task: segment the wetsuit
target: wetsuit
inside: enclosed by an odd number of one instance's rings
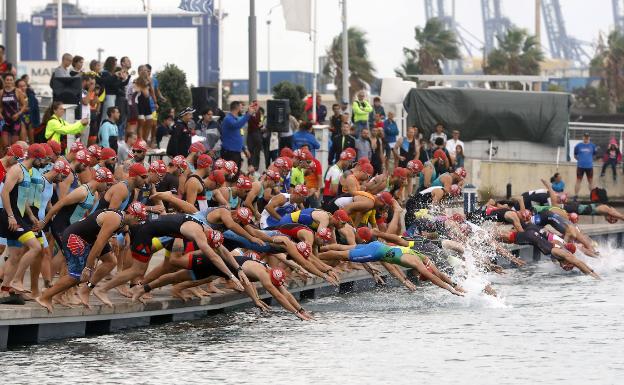
[[[554,246],[543,235],[540,231],[539,227],[533,225],[525,227],[525,231],[517,233],[515,243],[519,245],[530,245],[534,246],[538,248],[542,254],[547,255],[551,254],[552,250]]]
[[[188,259],[188,264],[187,268],[191,275],[193,280],[200,280],[208,278],[212,276],[222,277],[227,279],[231,278],[216,267],[210,259],[209,257],[202,254],[197,255],[189,254]],[[228,265],[227,265],[230,270],[231,274],[236,275],[237,271]]]
[[[204,188],[203,189],[204,185],[203,179],[199,176],[195,174],[191,174],[188,178],[187,181],[193,178],[197,179],[202,187],[202,188],[201,192],[197,193],[196,199],[194,203],[194,206],[199,210],[206,210],[209,205],[208,200],[207,202],[206,192]],[[186,200],[186,193],[183,199]]]
[[[526,209],[532,210],[533,205],[550,205],[551,203],[549,195],[547,189],[537,189],[539,190],[534,190],[522,193],[522,197]]]
[[[124,211],[130,202],[134,201],[134,197],[135,193],[134,189],[130,189],[127,180],[119,182],[125,184],[127,189],[127,194],[126,198],[122,201],[120,205],[119,210]],[[98,210],[102,209],[109,208],[110,202],[106,200],[105,195],[103,195],[98,201],[93,209]]]
[[[432,202],[432,191],[442,188],[438,186],[433,186],[415,193],[409,197],[406,203],[405,208],[406,206],[405,222],[406,228],[408,228],[415,224],[416,219],[415,214],[418,211],[422,209],[430,209]]]
[[[551,211],[542,211],[532,216],[530,220],[530,224],[535,225],[539,227],[543,227],[547,225],[551,225],[555,230],[564,235],[566,231],[571,222],[566,219],[560,215]],[[523,224],[523,228],[527,225]]]
[[[297,234],[298,236],[299,231],[304,230],[313,233],[313,231],[307,226],[296,223],[290,223],[292,224],[287,224],[276,226],[274,229],[287,236],[295,240],[298,240]]]
[[[37,236],[31,231],[32,223],[25,212],[26,206],[33,202],[33,191],[31,183],[31,171],[20,163],[17,163],[21,170],[23,178],[21,182],[16,184],[9,194],[9,198],[14,218],[17,223],[18,228],[14,231],[9,229],[9,220],[8,215],[5,209],[0,210],[0,235],[7,240],[9,246],[17,247],[29,240]]]
[[[403,254],[402,250],[398,247],[392,247],[378,241],[374,241],[369,243],[356,245],[353,249],[349,250],[349,261],[361,263],[374,262],[382,260],[387,262],[392,263]]]
[[[296,211],[290,214],[283,216],[277,225],[282,225],[292,223],[296,223],[304,225],[309,227],[315,231],[318,227],[319,223],[313,219],[312,214],[317,209],[311,208],[307,208],[302,210]]]
[[[124,215],[121,211],[112,209],[98,210],[81,221],[72,224],[63,232],[61,245],[65,256],[69,275],[75,279],[80,279],[81,274],[85,266],[88,255],[100,232],[101,227],[97,222],[97,217],[104,212],[115,212],[122,220]],[[99,256],[109,253],[111,250],[109,243],[106,242]],[[123,226],[123,220],[118,230],[118,232]]]
[[[286,193],[281,193],[286,199],[284,203],[280,206],[274,210],[282,217],[291,213],[297,210],[297,204],[290,202],[290,194]],[[263,229],[270,227],[276,226],[279,222],[279,220],[270,215],[270,214],[266,209],[262,211],[260,221],[260,228]]]
[[[568,202],[563,205],[564,210],[569,213],[576,213],[579,215],[600,215],[597,210],[597,209],[600,204],[596,203],[586,204],[582,204],[574,202]]]
[[[94,192],[92,192],[87,184],[79,186],[87,190],[87,195],[82,202],[72,204],[62,207],[52,220],[50,226],[54,238],[58,246],[62,246],[62,234],[69,225],[77,222],[84,218],[87,213],[93,208],[95,200]]]
[[[2,113],[4,120],[5,124],[3,130],[7,132],[11,136],[15,136],[19,135],[20,131],[20,119],[12,120],[12,117],[19,112],[19,103],[15,87],[12,91],[3,90],[2,95]]]

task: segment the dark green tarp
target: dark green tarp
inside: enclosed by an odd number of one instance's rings
[[[407,121],[409,125],[415,125],[429,134],[438,122],[442,122],[448,130],[458,129],[461,133],[461,139],[465,141],[496,139],[500,140],[536,142],[556,146],[565,146],[569,119],[570,95],[565,93],[488,90],[480,89],[442,88],[438,89],[411,89],[404,101],[404,106],[408,114]]]

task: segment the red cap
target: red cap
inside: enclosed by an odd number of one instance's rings
[[[401,178],[406,178],[409,176],[409,172],[408,169],[401,167],[396,167],[393,172],[393,176]]]
[[[172,160],[172,164],[176,167],[180,168],[184,170],[188,169],[188,165],[185,158],[181,155],[177,155],[179,156],[175,156]]]
[[[415,160],[410,160],[407,164],[407,169],[415,173],[418,173],[422,171],[424,167],[423,163],[418,159],[413,159]]]
[[[385,204],[385,205],[392,206],[394,199],[391,193],[385,191],[378,194],[377,193],[377,198]]]
[[[521,221],[524,222],[528,222],[531,218],[531,211],[530,211],[527,209],[523,209],[518,212],[518,216],[519,215]]]
[[[305,242],[301,241],[296,244],[296,247],[299,253],[306,259],[310,258],[311,252],[311,246]]]
[[[80,150],[84,150],[85,149],[83,144],[82,143],[77,141],[77,142],[72,143],[72,144],[70,147],[70,152],[72,153],[76,153]]]
[[[340,156],[340,160],[351,160],[355,159],[356,155],[356,154],[355,150],[351,148],[348,148],[341,152]]]
[[[209,168],[212,164],[213,163],[212,158],[208,155],[203,153],[198,157],[197,162],[197,169],[202,169]]]
[[[88,146],[87,151],[90,155],[98,160],[100,160],[101,156],[101,152],[102,148],[98,145],[97,144],[93,144],[93,145]]]
[[[289,147],[285,147],[281,149],[280,154],[279,156],[282,157],[292,158],[296,155],[295,154]]]
[[[573,254],[575,253],[577,249],[575,244],[573,243],[567,243],[566,242],[565,247],[569,252]]]
[[[140,163],[135,163],[129,167],[129,177],[141,176],[145,176],[147,173],[147,171],[144,166]]]
[[[456,184],[452,184],[450,190],[450,195],[453,196],[459,196],[461,193],[461,188]]]
[[[226,161],[224,165],[224,168],[225,172],[231,175],[234,175],[238,173],[238,167],[235,161]]]
[[[446,153],[441,149],[439,149],[434,152],[433,157],[434,159],[437,158],[445,160],[447,159]]]
[[[194,142],[189,148],[189,153],[194,153],[196,152],[201,153],[205,153],[206,151],[206,149],[204,145],[200,142]]]
[[[267,169],[265,172],[266,176],[270,179],[276,182],[279,182],[281,179],[281,177],[279,173],[273,170]]]
[[[99,183],[112,183],[114,182],[114,178],[112,173],[108,168],[104,167],[99,167],[96,171],[95,169],[95,174],[94,179]]]
[[[284,170],[290,170],[292,167],[292,161],[288,158],[284,157],[280,157],[275,160],[273,164],[278,168]]]
[[[23,158],[25,157],[25,153],[24,148],[20,145],[16,143],[9,147],[8,152],[7,150],[7,155],[12,156],[19,158]]]
[[[219,185],[223,185],[225,182],[225,173],[221,170],[214,170],[209,174],[209,179],[213,181]]]
[[[369,176],[371,176],[374,174],[374,170],[373,166],[369,163],[362,163],[364,164],[360,164],[360,169]]]
[[[309,150],[305,149],[299,149],[294,151],[294,158],[305,161],[311,160],[314,158],[312,154]]]
[[[60,155],[62,151],[61,145],[57,141],[50,139],[47,143],[52,149],[55,154],[56,155]]]
[[[329,228],[325,227],[318,230],[317,234],[319,237],[320,238],[326,241],[331,241],[332,237],[332,232]]]
[[[69,164],[64,160],[61,159],[56,161],[53,165],[53,170],[58,173],[67,176],[71,173],[71,168]]]
[[[455,213],[449,218],[455,222],[460,223],[464,222],[465,219],[463,215],[459,213]]]
[[[569,216],[570,221],[573,223],[578,223],[579,219],[579,215],[576,213],[570,213]]]
[[[214,163],[214,168],[217,169],[223,169],[225,166],[225,160],[221,158],[218,158]]]
[[[348,214],[344,209],[340,209],[336,211],[335,211],[333,215],[332,216],[336,221],[345,222],[343,223],[351,222],[351,219]]]
[[[467,174],[467,171],[462,167],[460,167],[455,170],[455,174],[456,174],[462,178],[466,178]]]
[[[205,231],[206,237],[210,246],[213,248],[219,248],[223,243],[224,239],[223,234],[219,231],[209,228],[209,229]]]
[[[133,201],[128,207],[126,211],[129,214],[141,220],[143,220],[147,219],[147,211],[146,206],[142,203],[137,201]]]
[[[370,160],[366,157],[363,157],[359,158],[357,163],[358,163],[359,165],[370,164]]]
[[[300,184],[302,185],[298,185],[293,189],[293,193],[307,197],[309,195],[309,191],[306,185]]]
[[[161,176],[165,174],[167,170],[164,161],[160,160],[155,160],[150,163],[149,167],[149,171],[152,172],[156,173]]]
[[[242,175],[240,176],[239,176],[236,183],[236,187],[240,189],[247,190],[251,190],[252,186],[252,181],[247,177],[243,175]]]
[[[100,160],[107,160],[115,158],[117,155],[114,149],[107,147],[105,147],[101,149],[100,154]]]
[[[46,152],[44,146],[38,143],[34,143],[29,146],[27,152],[27,157],[30,159],[42,159],[46,158]]]
[[[272,284],[277,287],[284,285],[286,280],[286,274],[282,269],[278,268],[271,268],[269,272]]]
[[[137,139],[133,145],[132,148],[132,150],[136,150],[147,151],[148,149],[147,143],[142,139]]]
[[[83,149],[76,151],[75,157],[76,161],[82,164],[89,165],[91,164],[92,158],[90,154],[84,149]]]
[[[517,232],[515,231],[513,231],[509,233],[509,243],[514,243],[516,242]]]
[[[55,155],[55,154],[50,145],[46,143],[42,143],[42,145],[44,148],[46,153],[46,157],[51,157]]]
[[[252,219],[252,212],[246,207],[239,207],[236,211],[236,218],[244,225],[246,225],[250,223]]]
[[[370,242],[372,239],[373,235],[371,229],[368,227],[362,226],[357,229],[357,234],[361,240],[362,239],[365,242]]]

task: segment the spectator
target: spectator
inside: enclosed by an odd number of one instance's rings
[[[441,123],[437,123],[435,127],[435,131],[431,134],[430,138],[430,142],[435,145],[435,140],[438,138],[443,138],[444,143],[446,143],[447,139],[447,137],[445,133],[444,132],[444,125]]]
[[[256,112],[257,106],[256,104],[251,104],[247,112],[240,117],[242,106],[241,101],[233,101],[230,105],[230,111],[226,116],[222,124],[222,131],[221,136],[222,146],[221,157],[226,160],[231,160],[237,163],[240,170],[242,158],[240,153],[244,150],[242,129],[252,115]]]
[[[465,158],[463,151],[463,146],[459,144],[456,147],[455,151],[454,164],[454,168],[456,169],[460,167],[464,168]]]
[[[187,156],[192,142],[192,134],[189,123],[192,119],[195,110],[189,107],[187,107],[178,114],[178,118],[174,124],[172,132],[167,148],[167,156],[173,157],[180,155]]]
[[[392,111],[388,113],[387,119],[384,122],[383,132],[386,144],[387,145],[386,150],[386,156],[389,157],[391,156],[391,151],[395,146],[399,132],[398,127],[394,118],[394,114]]]
[[[584,133],[583,138],[583,142],[577,144],[574,148],[574,157],[577,161],[577,174],[574,199],[576,199],[580,190],[582,180],[584,175],[586,174],[590,192],[593,188],[593,157],[596,152],[596,148],[595,144],[591,143],[589,133]]]
[[[208,108],[202,114],[200,121],[198,122],[196,131],[198,135],[202,136],[206,138],[203,143],[205,148],[214,155],[216,155],[216,152],[220,150],[220,140],[221,136],[219,130],[219,124],[214,118],[214,114],[212,110]]]
[[[463,142],[459,138],[461,133],[457,130],[453,130],[452,133],[452,138],[447,141],[446,142],[446,148],[449,154],[453,157],[455,156],[457,146],[460,145],[463,149],[465,146]]]
[[[256,113],[252,114],[248,120],[247,137],[247,148],[251,156],[247,163],[254,166],[255,170],[259,168],[260,160],[260,154],[262,150],[262,132],[261,132],[263,123],[261,114],[256,111]],[[257,100],[253,100],[252,104],[257,104]]]
[[[358,159],[363,158],[372,159],[372,152],[370,138],[370,132],[368,128],[362,129],[360,137],[356,138],[355,142],[355,146],[357,153]]]
[[[376,120],[376,115],[380,115],[380,116],[383,121],[386,117],[385,109],[381,103],[381,98],[377,96],[373,98],[373,110],[369,115],[369,127],[372,128],[374,123]]]
[[[153,148],[155,146],[156,125],[158,116],[156,111],[160,108],[158,102],[164,102],[168,100],[162,95],[160,91],[159,82],[157,76],[152,76],[152,67],[149,63],[145,64],[146,76],[149,81],[150,85],[150,96],[149,100],[150,108],[152,112],[152,119],[149,123],[150,140],[149,142]],[[190,128],[194,128],[194,121],[191,120],[189,123]]]
[[[312,128],[312,124],[308,123],[302,123],[299,128],[299,129],[293,136],[293,148],[294,150],[302,148],[305,146],[309,149],[315,157],[315,151],[320,148],[320,145],[316,139],[315,135],[310,132]]]
[[[4,121],[4,126],[2,129],[2,141],[4,146],[9,146],[19,140],[26,141],[27,134],[25,126],[23,122],[23,117],[28,109],[28,102],[26,94],[16,87],[14,75],[10,72],[3,75],[3,87],[0,91],[0,116]]]
[[[613,175],[613,180],[615,183],[617,179],[616,176],[616,171],[617,163],[621,161],[621,154],[616,142],[615,138],[612,138],[609,144],[607,151],[605,152],[603,160],[604,162],[600,176],[603,177],[605,176],[606,167],[611,166]]]
[[[312,162],[305,172],[305,184],[308,189],[310,194],[306,202],[306,207],[320,208],[321,204],[321,189],[323,185],[323,172],[321,163],[318,159],[314,158]],[[310,148],[304,144],[301,148],[301,150],[306,150],[310,151]]]
[[[134,145],[138,139],[138,136],[136,132],[127,130],[125,133],[124,141],[118,143],[118,149],[117,153],[118,163],[122,164],[130,158],[131,150]]]
[[[54,71],[51,77],[51,79],[56,77],[60,78],[65,77],[71,77],[70,67],[72,63],[73,58],[71,54],[67,53],[62,54],[62,59],[60,65]]]
[[[551,186],[552,184],[552,189],[556,192],[562,193],[565,189],[565,184],[561,177],[560,173],[556,173],[550,178]]]
[[[71,62],[72,67],[69,72],[70,72],[70,76],[81,76],[84,72],[83,68],[84,64],[84,58],[81,56],[77,55],[72,58],[72,64]]]
[[[71,124],[67,123],[63,118],[65,111],[64,104],[59,101],[54,101],[50,106],[44,115],[43,122],[45,126],[45,139],[50,140],[51,139],[59,143],[66,143],[66,139],[65,136],[69,134],[78,134],[82,133],[88,124],[86,118]]]
[[[26,95],[28,107],[26,112],[23,116],[23,122],[27,130],[28,136],[31,144],[35,142],[34,138],[35,132],[34,134],[35,129],[39,129],[41,123],[39,105],[35,93],[28,83],[28,75],[23,75],[16,83],[16,88]],[[41,136],[41,140],[43,143],[43,136]]]
[[[433,156],[433,152],[431,148],[430,142],[429,142],[423,138],[420,138],[419,141],[418,154],[418,158],[423,164],[429,161]]]
[[[353,102],[352,106],[353,112],[353,119],[355,126],[355,136],[359,137],[361,132],[363,128],[368,128],[369,118],[369,114],[373,111],[373,107],[370,104],[365,98],[366,95],[364,91],[359,91],[357,95],[357,99]]]
[[[4,45],[0,45],[0,76],[4,75],[6,73],[12,73],[15,77],[17,73],[16,69],[13,65],[13,64],[6,61],[5,58],[5,47]]]
[[[409,160],[412,160],[417,157],[418,145],[418,139],[416,135],[417,130],[415,126],[412,126],[407,129],[406,137],[400,137],[395,144],[394,149],[395,165],[405,168]]]
[[[96,143],[98,135],[98,127],[95,115],[92,115],[92,105],[97,104],[97,96],[95,92],[95,88],[96,84],[94,76],[89,74],[83,74],[82,77],[81,111],[81,118],[87,119],[90,127],[88,139],[88,144],[90,145]]]
[[[119,136],[123,138],[128,118],[128,109],[127,88],[129,87],[131,76],[130,70],[132,66],[131,60],[126,55],[120,59],[122,86],[119,91],[116,98],[116,105],[120,112],[120,118],[118,123],[119,131]]]
[[[315,123],[323,123],[326,121],[327,113],[327,108],[322,104],[322,100],[321,95],[317,93],[316,96],[316,106],[317,114],[316,118],[317,118]],[[309,122],[313,122],[312,109],[313,105],[312,100],[312,96],[310,96],[306,99],[306,103],[304,109],[305,114],[306,112],[307,119]]]
[[[102,69],[102,65],[100,61],[93,59],[95,60],[91,60],[89,65],[90,71],[96,73],[98,77],[100,76]]]
[[[157,148],[160,148],[160,144],[163,137],[171,135],[172,129],[175,121],[173,115],[166,115],[162,120],[160,124],[157,128],[156,140]]]
[[[349,105],[347,102],[342,102],[340,105],[340,114],[348,117],[350,116]]]
[[[99,134],[98,132],[100,146],[105,147],[111,148],[117,152],[118,150],[118,137],[119,133],[117,123],[120,118],[120,112],[118,108],[114,106],[108,108],[106,112],[107,118],[103,122],[99,129]]]
[[[386,142],[385,142],[383,134],[383,128],[378,127],[374,127],[372,132],[371,139],[371,148],[372,152],[371,163],[373,167],[376,174],[383,174],[383,166],[386,162],[386,158],[384,152],[387,148]]]
[[[293,144],[292,143],[294,132],[298,131],[299,127],[299,122],[293,115],[289,115],[289,130],[286,132],[279,132],[279,147],[282,148],[289,147],[287,148],[292,148]]]
[[[355,148],[355,138],[350,134],[351,130],[351,125],[347,122],[343,122],[341,132],[340,134],[335,136],[332,139],[332,150],[329,154],[334,155],[329,159],[329,163],[332,164],[338,162],[341,152],[347,148]]]
[[[341,127],[342,121],[342,116],[339,104],[336,103],[332,105],[332,110],[333,114],[330,118],[330,127],[329,129],[331,133],[330,137],[331,136],[332,136],[339,132]]]
[[[107,111],[109,107],[115,106],[117,95],[121,86],[121,81],[116,73],[117,61],[116,57],[110,56],[106,58],[103,66],[103,70],[101,74],[101,83],[106,95],[102,107],[102,111]],[[102,113],[102,122],[105,117]]]
[[[434,154],[439,151],[444,152],[446,158],[444,162],[436,162],[436,170],[439,176],[440,175],[449,171],[450,171],[451,167],[451,158],[448,151],[445,147],[444,141],[442,137],[437,137],[435,140],[434,147],[432,150]]]

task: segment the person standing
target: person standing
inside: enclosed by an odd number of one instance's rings
[[[65,135],[82,133],[84,129],[88,126],[88,119],[83,119],[70,124],[65,121],[62,117],[64,116],[65,110],[63,102],[59,101],[54,101],[44,115],[45,129],[45,139],[50,140],[51,139],[59,143],[66,143]]]
[[[456,155],[456,149],[459,144],[463,150],[465,147],[464,142],[459,139],[461,133],[457,130],[453,130],[452,133],[452,138],[446,141],[446,146],[445,144],[446,149],[450,155],[453,159]]]
[[[430,138],[430,142],[431,144],[435,144],[435,140],[438,138],[443,138],[445,144],[447,140],[447,136],[444,130],[444,125],[441,123],[437,123],[435,127],[435,131],[431,134]]]
[[[621,161],[621,154],[616,142],[615,138],[612,138],[609,144],[607,151],[605,152],[603,161],[604,161],[600,177],[605,177],[605,172],[608,166],[611,166],[613,175],[613,181],[616,182],[616,171],[617,163]]]
[[[398,165],[400,167],[406,168],[408,161],[413,159],[417,157],[418,143],[418,139],[416,136],[416,128],[417,127],[413,126],[408,128],[406,133],[406,137],[400,137],[396,143],[393,150],[395,159],[395,165]]]
[[[16,73],[16,68],[14,67],[12,63],[6,61],[5,58],[5,46],[0,44],[0,76],[1,76],[6,73],[11,73],[15,76],[17,72]]]
[[[255,169],[259,169],[260,158],[260,154],[262,150],[262,115],[257,111],[251,115],[248,121],[247,138],[247,148],[251,156],[247,162],[255,168]],[[252,101],[252,105],[257,104],[256,100]]]
[[[373,111],[373,107],[370,104],[365,98],[366,95],[364,91],[359,91],[357,95],[357,99],[353,102],[352,106],[353,112],[353,119],[355,126],[356,131],[354,136],[359,137],[361,132],[363,128],[368,128],[369,118],[369,114]]]
[[[172,158],[178,155],[182,155],[186,157],[189,153],[189,149],[192,143],[192,131],[189,126],[189,123],[192,119],[195,110],[189,107],[187,107],[179,113],[176,121],[173,127],[172,133],[167,146],[167,155]]]
[[[70,53],[63,53],[60,65],[54,71],[51,77],[50,85],[52,82],[52,78],[71,77],[71,71],[70,67],[72,63],[73,57]]]
[[[26,130],[22,121],[23,115],[28,111],[28,103],[26,95],[15,86],[15,78],[13,74],[9,72],[2,75],[4,87],[0,92],[0,116],[4,121],[4,126],[2,130],[2,141],[6,147],[20,140],[26,141]]]
[[[118,146],[118,132],[119,132],[117,124],[120,118],[120,112],[117,106],[113,106],[108,108],[106,112],[107,117],[102,124],[99,129],[99,133],[98,133],[100,145],[105,148],[111,148],[117,152]]]
[[[378,115],[380,116],[382,120],[386,118],[386,115],[385,110],[381,102],[381,98],[377,96],[373,98],[373,110],[369,115],[369,128],[373,129],[377,114]]]
[[[372,159],[372,153],[370,137],[370,132],[368,128],[364,128],[361,132],[360,137],[356,138],[355,143],[355,147],[357,151],[357,155],[358,159],[363,158]]]
[[[591,143],[589,133],[585,132],[583,136],[583,142],[577,144],[574,148],[574,157],[577,161],[577,174],[574,199],[576,199],[580,190],[582,180],[584,175],[586,174],[590,192],[593,188],[593,157],[596,152],[596,148],[595,144]]]
[[[242,160],[241,153],[244,149],[243,134],[243,128],[248,122],[251,117],[257,111],[257,104],[254,103],[250,105],[248,111],[244,114],[242,114],[242,103],[239,101],[233,101],[230,105],[230,111],[223,120],[221,137],[222,143],[221,157],[225,160],[231,160],[235,162],[240,170]]]
[[[315,151],[320,148],[320,145],[316,139],[315,135],[309,131],[313,128],[311,123],[302,123],[299,128],[299,129],[293,136],[293,151],[304,147],[305,145],[310,150],[314,157],[315,155]]]
[[[355,139],[351,134],[350,136],[351,127],[349,122],[343,122],[341,132],[340,134],[333,137],[332,140],[332,148],[330,152],[329,164],[334,164],[340,160],[340,154],[347,148],[355,148]]]

